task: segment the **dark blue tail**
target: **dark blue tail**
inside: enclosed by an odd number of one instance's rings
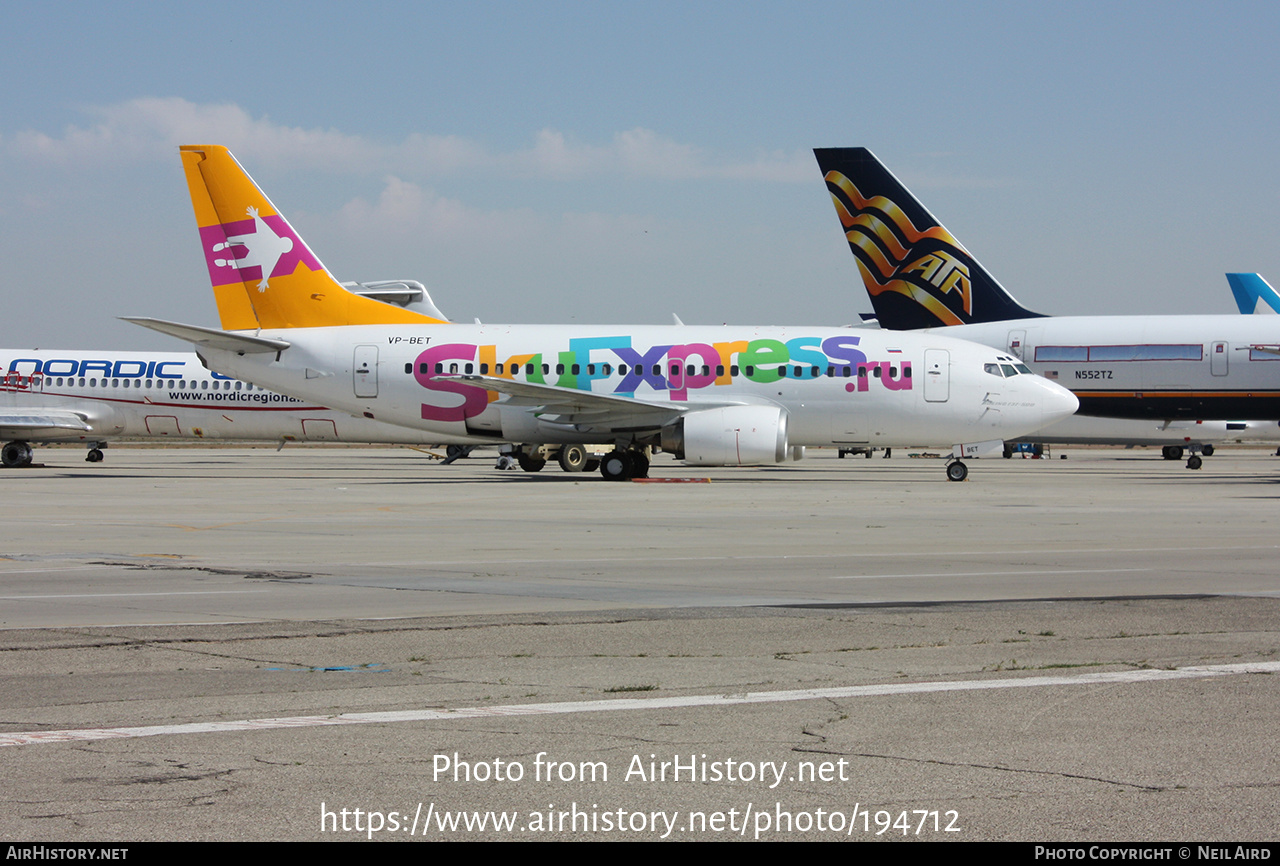
[[[866,148],[834,148],[814,150],[881,327],[898,330],[1038,317],[1042,316],[1023,308]]]

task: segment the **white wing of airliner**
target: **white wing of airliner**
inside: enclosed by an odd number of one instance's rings
[[[37,438],[42,434],[56,435],[56,431],[64,431],[68,430],[84,432],[92,430],[83,417],[71,411],[42,410],[37,413],[14,412],[0,413],[0,439]]]
[[[516,381],[500,377],[461,374],[434,376],[435,381],[454,381],[476,386],[508,395],[507,405],[533,407],[540,418],[555,423],[603,425],[613,428],[622,423],[634,426],[659,427],[665,426],[689,411],[742,404],[738,402],[731,403],[657,404],[633,398],[549,385]]]

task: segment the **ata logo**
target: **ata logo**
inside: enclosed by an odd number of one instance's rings
[[[902,270],[903,275],[918,273],[919,277],[937,288],[943,296],[954,290],[959,292],[963,308],[966,314],[971,314],[971,295],[970,272],[965,264],[953,256],[943,251],[935,251],[913,262]]]

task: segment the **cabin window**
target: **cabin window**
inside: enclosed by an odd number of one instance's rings
[[[1036,347],[1034,360],[1052,362],[1113,362],[1172,361],[1202,361],[1203,354],[1203,344],[1135,344],[1129,345],[1081,346],[1070,347],[1052,346]]]
[[[580,365],[575,363],[575,364],[571,365],[570,371],[572,375],[580,375]]]
[[[730,377],[737,377],[739,374],[739,367],[735,364],[731,364],[729,370],[730,368]]]
[[[603,375],[607,377],[612,375],[612,369],[611,364],[607,363],[601,364],[601,371]]]
[[[1038,346],[1035,350],[1035,361],[1040,362],[1086,362],[1088,358],[1088,347],[1080,346]]]
[[[1148,344],[1144,345],[1089,346],[1089,360],[1109,362],[1177,360],[1199,361],[1203,359],[1203,346],[1199,344]]]
[[[746,365],[744,369],[745,371],[745,375],[749,378],[753,376],[754,372],[754,365]]]

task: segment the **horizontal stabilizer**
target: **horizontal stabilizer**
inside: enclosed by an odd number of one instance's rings
[[[254,336],[145,317],[119,317],[123,320],[202,346],[244,354],[263,353],[274,353],[289,348],[290,344],[287,340]]]

